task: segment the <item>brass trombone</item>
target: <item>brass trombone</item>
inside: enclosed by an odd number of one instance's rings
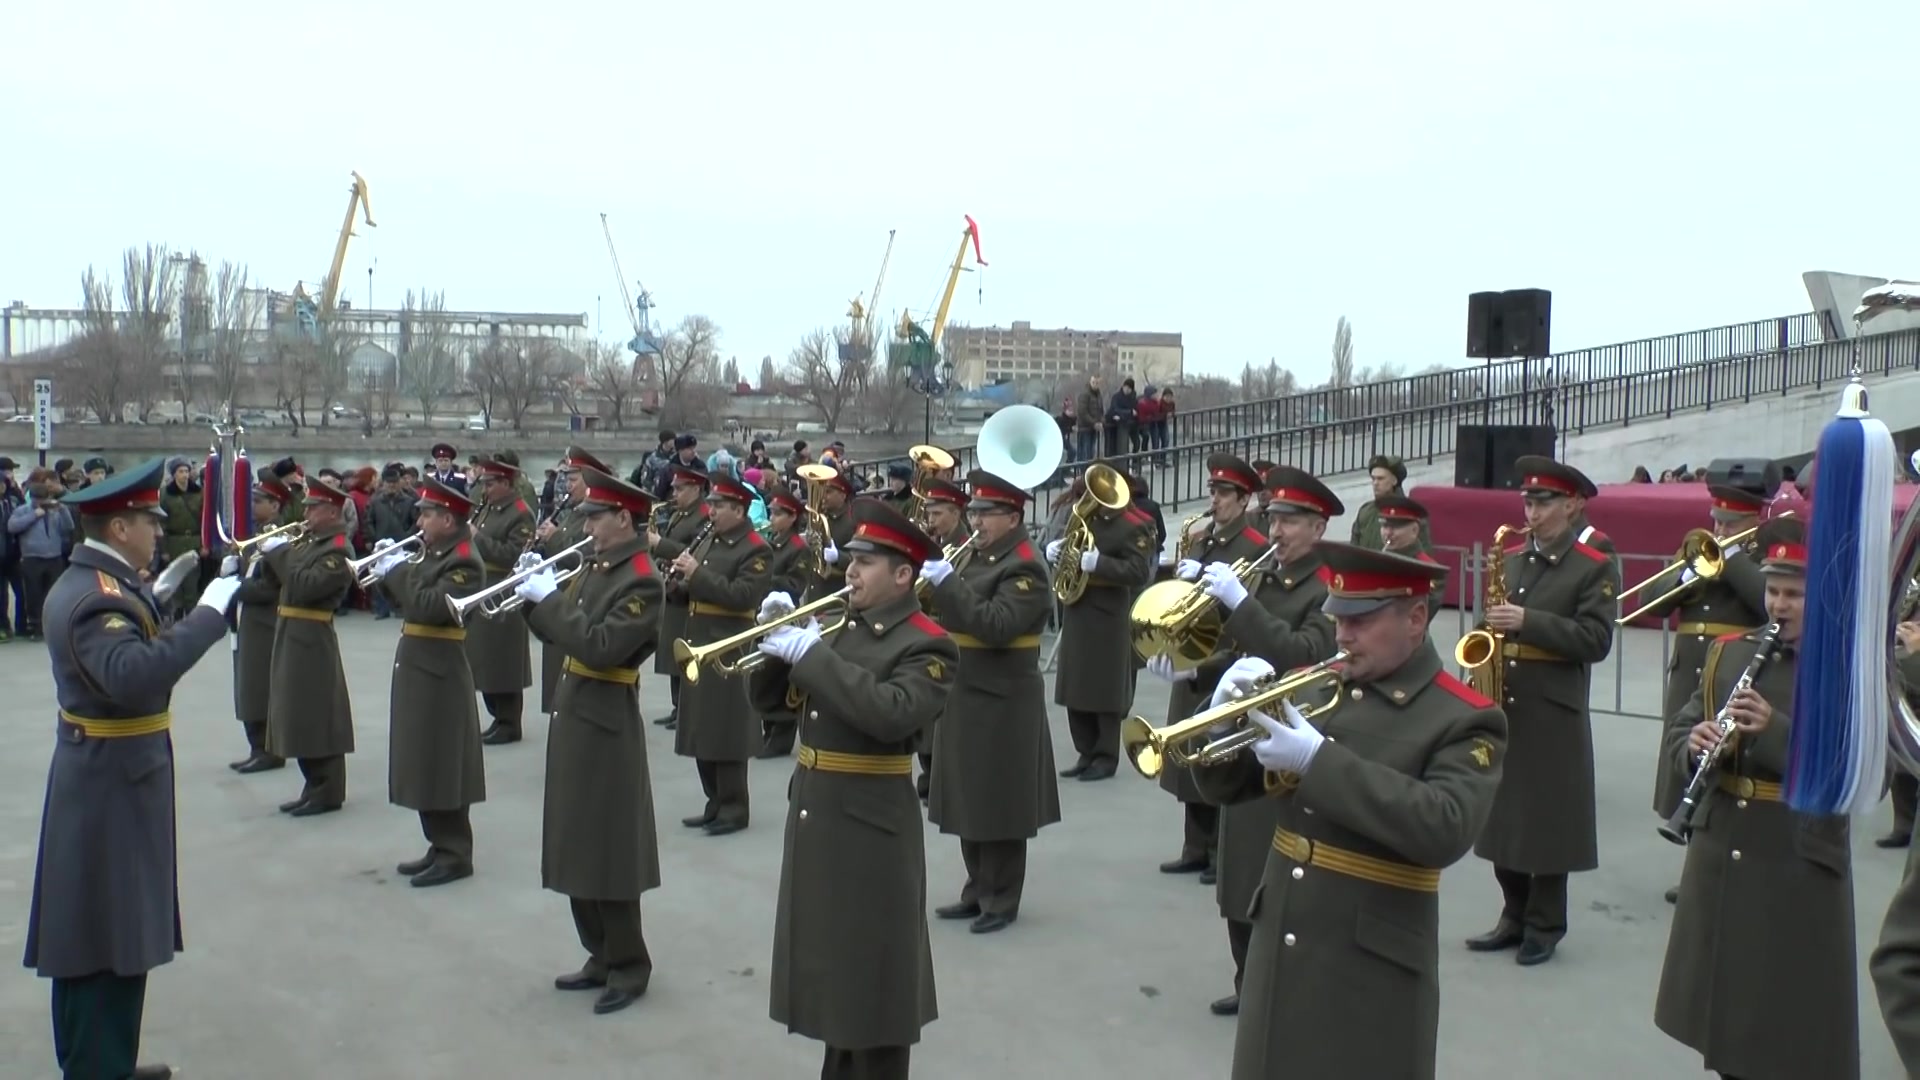
[[[688,684],[698,683],[702,668],[708,668],[725,677],[745,675],[763,664],[767,658],[755,648],[760,640],[782,626],[798,624],[837,607],[838,619],[822,626],[822,636],[829,636],[844,628],[850,615],[850,598],[852,587],[848,586],[811,602],[792,609],[753,628],[704,645],[695,645],[683,638],[674,642],[674,659],[683,666],[683,677]],[[736,659],[728,658],[737,651],[746,653]]]
[[[541,571],[548,570],[564,559],[577,556],[577,565],[558,571],[555,576],[556,583],[564,583],[585,569],[588,551],[594,542],[593,537],[587,537],[553,555],[516,571],[495,584],[463,597],[446,597],[446,603],[457,625],[463,625],[470,612],[477,608],[482,617],[495,617],[518,609],[526,602],[514,591],[519,585]]]
[[[347,566],[354,574],[357,582],[361,588],[372,588],[381,578],[373,572],[373,567],[384,557],[397,551],[411,551],[405,562],[416,564],[424,560],[425,554],[424,533],[418,532],[395,544],[380,548],[361,558],[348,560]]]
[[[1677,560],[1620,594],[1619,599],[1622,603],[1670,574],[1691,569],[1697,580],[1713,581],[1724,573],[1727,556],[1726,549],[1756,534],[1759,525],[1725,538],[1716,538],[1709,529],[1694,528],[1684,536]],[[1694,581],[1683,581],[1637,609],[1616,619],[1616,625],[1624,625],[1637,620],[1693,586]]]
[[[1131,716],[1123,722],[1120,734],[1123,750],[1138,772],[1149,779],[1158,777],[1168,761],[1187,766],[1218,765],[1266,736],[1266,732],[1248,717],[1255,710],[1272,713],[1280,702],[1320,685],[1330,692],[1325,703],[1299,710],[1309,720],[1337,708],[1345,677],[1335,668],[1349,657],[1344,650],[1321,663],[1286,674],[1275,673],[1260,678],[1248,694],[1159,729],[1141,716]],[[1231,723],[1232,731],[1215,737],[1211,729]]]
[[[285,538],[289,542],[303,538],[308,530],[305,522],[291,522],[268,529],[254,536],[231,541],[228,546],[237,554],[245,554],[261,543],[276,536]]]

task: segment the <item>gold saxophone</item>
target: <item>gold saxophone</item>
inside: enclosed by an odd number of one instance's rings
[[[1193,515],[1184,520],[1179,529],[1175,551],[1175,564],[1190,559],[1202,535],[1194,528],[1211,515],[1209,510]]]
[[[1490,628],[1484,621],[1485,612],[1508,602],[1503,555],[1508,539],[1516,533],[1523,536],[1531,532],[1529,528],[1503,525],[1496,530],[1486,563],[1481,624],[1458,641],[1455,651],[1455,660],[1466,672],[1468,682],[1476,691],[1496,703],[1504,701],[1504,669],[1500,661],[1501,648],[1504,643],[1504,633]]]

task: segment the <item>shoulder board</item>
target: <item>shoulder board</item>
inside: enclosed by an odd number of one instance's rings
[[[711,511],[710,507],[707,503],[703,502],[698,505],[697,515],[702,518],[707,518],[711,516]]]
[[[524,513],[532,513],[524,499],[517,499],[515,504],[518,511]]]
[[[1593,560],[1604,563],[1611,563],[1607,554],[1583,542],[1576,541],[1573,545],[1573,550]]]
[[[653,569],[648,553],[643,551],[635,554],[630,561],[630,566],[636,575],[644,577],[652,575]]]
[[[1418,561],[1433,565],[1442,565],[1437,559],[1433,558],[1431,554],[1423,550],[1418,553],[1417,557]]]
[[[1745,640],[1751,632],[1745,631],[1733,633],[1719,636],[1714,639],[1716,643],[1724,643]]]
[[[123,591],[119,580],[112,575],[104,571],[96,571],[97,579],[100,593],[112,597],[119,598],[123,596]]]
[[[1322,583],[1330,586],[1334,575],[1332,570],[1324,564],[1315,570],[1315,577]]]
[[[1496,707],[1494,702],[1449,673],[1442,672],[1435,677],[1433,685],[1476,708],[1483,709]]]
[[[767,542],[764,536],[757,530],[750,529],[748,533],[748,542],[750,547],[758,548],[767,546]]]
[[[1265,546],[1269,539],[1251,526],[1246,526],[1240,535],[1255,544]]]
[[[1136,505],[1130,505],[1123,515],[1124,519],[1135,524],[1151,524],[1152,517]]]
[[[455,555],[462,559],[474,558],[471,542],[463,539],[455,548]]]
[[[1582,531],[1578,538],[1579,542],[1596,544],[1603,543],[1611,543],[1610,538],[1603,532],[1590,525]]]
[[[346,535],[344,533],[336,535],[333,539],[333,546],[337,548],[343,548],[347,547],[348,541]]]
[[[1022,540],[1017,546],[1014,553],[1024,560],[1034,561],[1038,561],[1038,557],[1030,541]]]
[[[908,623],[932,637],[947,637],[947,632],[939,623],[921,611],[915,611],[908,618]]]
[[[807,545],[804,535],[797,532],[790,535],[788,543],[789,547],[805,549]]]

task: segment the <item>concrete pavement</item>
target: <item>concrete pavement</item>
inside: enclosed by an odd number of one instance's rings
[[[475,809],[477,877],[445,888],[414,891],[392,869],[423,847],[414,816],[385,802],[388,671],[398,624],[356,615],[340,621],[361,748],[350,760],[346,811],[300,822],[274,812],[299,786],[294,769],[241,778],[224,767],[245,748],[231,712],[229,652],[219,647],[187,678],[174,702],[186,952],[150,980],[145,1053],[178,1064],[190,1080],[648,1075],[770,1079],[816,1075],[819,1049],[767,1020],[767,981],[789,762],[753,765],[754,825],[740,835],[709,840],[677,825],[701,800],[691,763],[672,756],[670,732],[647,725],[666,884],[643,901],[656,972],[647,998],[621,1015],[593,1017],[589,995],[557,993],[550,980],[581,962],[564,899],[538,887],[544,722],[533,722],[528,743],[486,751],[491,800]],[[1209,1016],[1206,1003],[1229,990],[1230,958],[1211,890],[1155,869],[1179,844],[1179,813],[1156,786],[1126,771],[1108,783],[1061,782],[1064,820],[1035,841],[1021,921],[1005,933],[974,938],[958,923],[931,926],[942,1016],[915,1051],[915,1076],[938,1080],[996,1076],[1061,1080],[1227,1075],[1234,1022]],[[1681,852],[1657,838],[1648,804],[1655,731],[1650,721],[1595,716],[1603,869],[1574,879],[1572,931],[1554,962],[1536,970],[1463,951],[1459,941],[1492,925],[1499,895],[1487,867],[1470,856],[1447,873],[1441,899],[1443,987],[1440,1075],[1597,1079],[1692,1075],[1699,1061],[1653,1029],[1652,1006],[1671,913],[1660,893],[1678,879]],[[20,956],[55,707],[41,645],[0,645],[0,857],[0,953]],[[1870,845],[1887,820],[1885,807],[1854,831],[1864,1076],[1899,1076],[1863,966],[1904,859]],[[0,1077],[52,1077],[47,984],[20,967],[0,981]],[[1625,636],[1629,709],[1657,709],[1659,638],[1647,630]],[[956,842],[928,830],[929,906],[953,899],[963,878]],[[1164,717],[1166,690],[1143,675],[1138,712]],[[647,716],[665,710],[666,683],[648,672],[641,688]],[[1063,716],[1055,709],[1056,757],[1071,760]],[[1448,613],[1436,633],[1449,654],[1456,621]]]

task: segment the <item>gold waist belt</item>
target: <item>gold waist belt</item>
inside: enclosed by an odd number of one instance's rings
[[[1414,866],[1365,855],[1306,839],[1283,828],[1275,828],[1273,846],[1276,851],[1299,864],[1317,866],[1332,872],[1379,884],[1414,891],[1438,893],[1441,874],[1439,870]]]
[[[143,717],[108,719],[96,719],[81,717],[60,709],[59,716],[63,722],[80,727],[89,738],[115,738],[145,735],[169,730],[171,722],[170,711]]]
[[[639,674],[637,669],[605,669],[590,667],[569,656],[565,660],[563,666],[565,673],[593,680],[626,685],[637,685]]]
[[[947,636],[958,647],[965,649],[990,649],[1009,650],[1031,648],[1037,649],[1041,643],[1041,635],[1037,634],[1022,635],[1005,644],[991,644],[973,636],[949,631]]]
[[[1783,787],[1781,783],[1722,773],[1718,779],[1718,787],[1722,791],[1743,799],[1778,802],[1783,800]]]
[[[409,622],[403,622],[402,633],[406,636],[454,641],[464,641],[467,635],[465,628],[432,625]]]
[[[1509,658],[1529,661],[1566,662],[1564,657],[1547,650],[1534,646],[1511,642],[1502,645],[1501,654]]]
[[[282,605],[277,608],[278,617],[300,619],[329,623],[334,620],[334,612],[326,610],[296,607]]]
[[[847,774],[898,776],[911,776],[913,755],[875,755],[816,750],[803,744],[797,749],[797,761],[801,767],[818,771]]]
[[[734,618],[750,619],[756,617],[758,611],[747,611],[725,608],[719,605],[705,602],[695,601],[688,603],[690,614]]]
[[[1678,624],[1677,632],[1682,635],[1703,635],[1717,638],[1731,634],[1743,634],[1754,628],[1732,624],[1691,621]]]

